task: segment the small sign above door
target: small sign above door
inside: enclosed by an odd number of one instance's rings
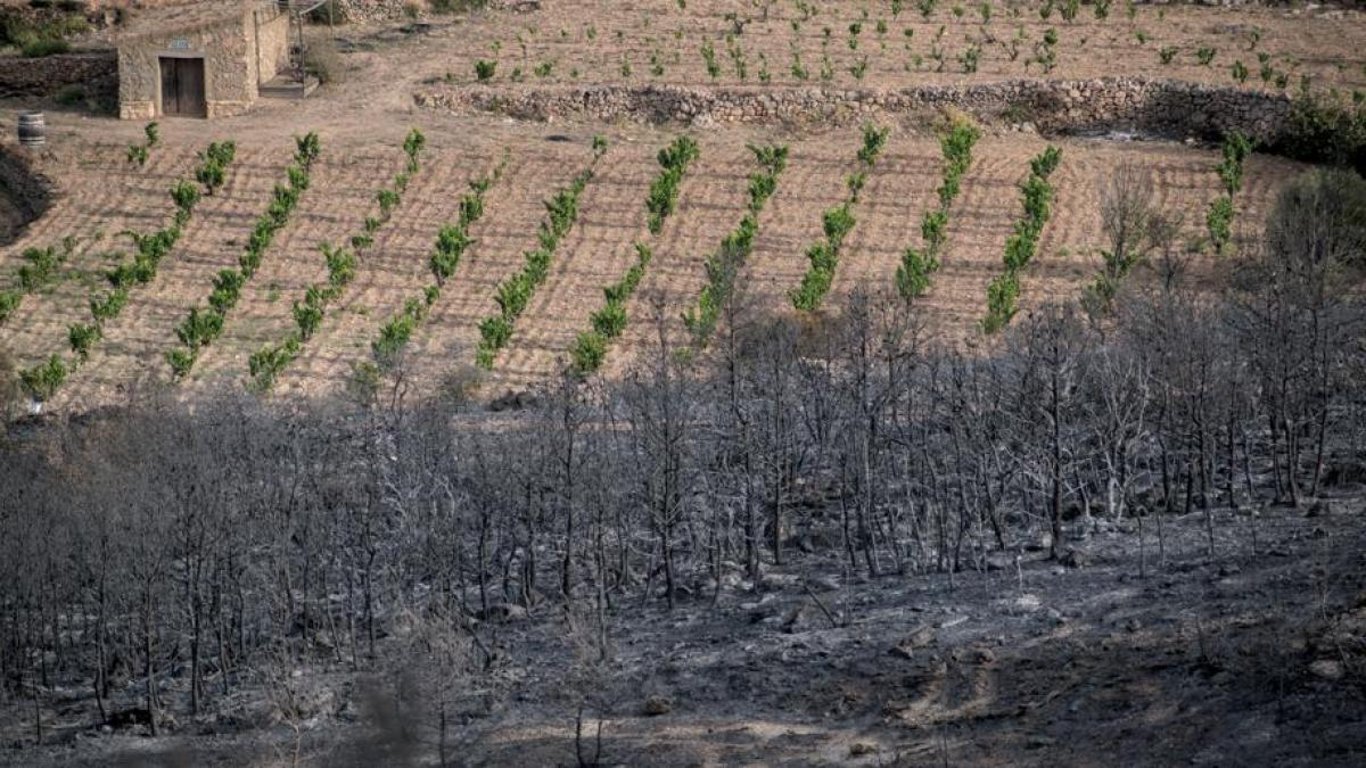
[[[182,51],[190,49],[190,44],[187,39],[179,38],[171,40],[168,46],[170,50]]]

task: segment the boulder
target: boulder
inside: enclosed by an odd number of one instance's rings
[[[647,716],[658,716],[670,713],[672,710],[672,702],[670,698],[661,694],[654,694],[647,697],[644,702],[642,708],[642,712]]]
[[[927,625],[920,625],[906,636],[896,645],[889,649],[889,654],[907,659],[914,658],[915,651],[929,646],[935,643],[936,637],[933,627]]]
[[[1319,660],[1310,664],[1309,671],[1315,676],[1328,681],[1336,681],[1342,679],[1345,673],[1344,667],[1340,661],[1334,660]]]

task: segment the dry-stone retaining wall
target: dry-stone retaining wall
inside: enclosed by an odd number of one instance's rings
[[[68,85],[82,85],[88,94],[116,93],[118,84],[117,54],[112,50],[87,53],[62,54],[36,58],[26,58],[18,56],[0,56],[0,97],[29,96],[47,96]]]
[[[1237,130],[1263,143],[1279,138],[1293,106],[1286,96],[1249,90],[1172,81],[1120,78],[1074,81],[1015,80],[962,86],[923,86],[898,89],[779,88],[765,87],[701,88],[678,86],[463,86],[440,86],[414,94],[418,106],[461,113],[490,112],[527,120],[576,119],[611,121],[624,120],[653,123],[676,122],[701,125],[733,122],[850,123],[873,116],[952,106],[986,119],[1031,123],[1044,132],[1063,132],[1124,129],[1177,138],[1210,137]]]

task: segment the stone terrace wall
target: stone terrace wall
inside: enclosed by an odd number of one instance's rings
[[[1014,80],[964,86],[928,86],[899,89],[749,88],[699,88],[679,86],[553,86],[549,87],[439,86],[414,94],[416,105],[459,113],[490,112],[528,120],[575,119],[609,121],[624,120],[652,123],[676,122],[699,125],[722,123],[852,123],[876,116],[952,106],[984,119],[1029,122],[1046,133],[1125,129],[1175,138],[1212,137],[1236,130],[1265,143],[1279,138],[1292,108],[1289,97],[1250,90],[1171,81],[1118,78],[1079,81]]]
[[[25,58],[17,56],[0,56],[0,97],[31,96],[47,96],[68,85],[83,85],[88,94],[115,93],[118,87],[117,55],[114,50],[86,53],[62,54],[38,58]]]

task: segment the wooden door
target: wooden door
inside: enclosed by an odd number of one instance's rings
[[[160,59],[162,91],[162,114],[172,116],[206,117],[204,60],[200,58],[174,58],[168,57]]]

